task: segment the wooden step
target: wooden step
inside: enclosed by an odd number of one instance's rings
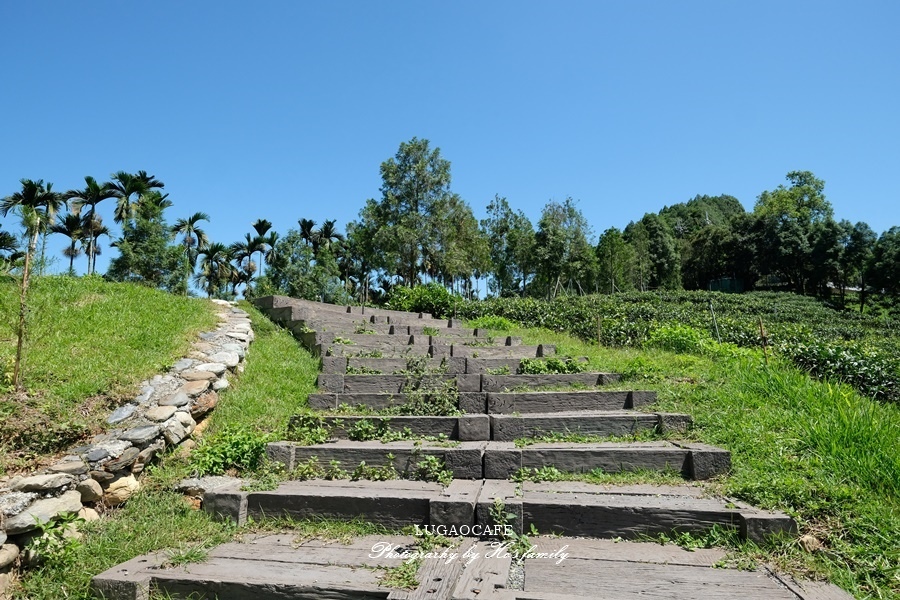
[[[509,479],[521,469],[551,466],[568,473],[585,473],[597,469],[610,473],[641,470],[678,472],[688,479],[707,479],[730,471],[730,454],[725,450],[701,444],[688,444],[663,441],[633,442],[573,443],[563,442],[539,443],[517,448],[513,442],[489,441],[444,443],[415,441],[397,441],[393,442],[336,440],[328,443],[308,445],[292,442],[269,442],[266,450],[269,460],[283,464],[288,471],[314,458],[323,468],[336,460],[342,470],[351,472],[361,463],[376,467],[392,465],[402,477],[414,473],[425,456],[437,457],[456,479]]]
[[[416,437],[443,436],[450,440],[469,441],[512,441],[522,438],[532,438],[550,434],[570,434],[604,436],[626,436],[649,430],[663,433],[687,431],[691,424],[690,415],[663,413],[648,413],[624,411],[609,411],[556,413],[542,413],[522,415],[502,415],[470,414],[459,416],[356,416],[348,415],[312,417],[304,414],[292,417],[288,426],[288,435],[296,435],[300,427],[313,425],[327,428],[329,438],[348,439],[353,435],[359,436],[363,431],[394,432],[406,432]]]
[[[167,567],[169,556],[164,552],[142,555],[94,577],[91,588],[95,596],[113,600],[145,598],[152,594],[181,598],[328,599],[539,600],[645,600],[650,597],[677,600],[851,600],[852,596],[825,582],[800,581],[765,567],[748,570],[722,567],[727,554],[722,548],[688,550],[673,544],[559,536],[530,536],[533,552],[518,564],[505,554],[497,541],[466,538],[446,553],[423,560],[415,577],[419,587],[407,591],[381,586],[385,570],[399,568],[407,558],[386,550],[415,549],[418,539],[409,535],[381,535],[356,537],[347,542],[321,539],[298,539],[294,532],[275,534],[247,535],[239,542],[229,542],[210,549],[206,561]],[[520,585],[508,585],[518,578]]]

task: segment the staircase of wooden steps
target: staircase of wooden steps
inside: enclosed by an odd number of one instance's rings
[[[527,362],[557,357],[554,345],[525,345],[517,338],[466,327],[461,321],[437,319],[427,314],[330,305],[271,295],[254,303],[322,360],[317,392],[309,396],[308,408],[291,419],[288,436],[297,441],[314,430],[321,444],[287,440],[268,444],[267,455],[290,471],[315,463],[348,473],[358,465],[385,470],[399,477],[382,480],[339,478],[284,481],[274,490],[249,491],[234,483],[205,492],[203,510],[239,524],[273,518],[361,520],[396,530],[411,526],[462,535],[453,559],[422,561],[415,576],[419,586],[408,591],[385,586],[377,573],[402,562],[377,553],[377,548],[415,549],[418,538],[383,536],[357,538],[347,545],[273,534],[215,547],[204,564],[165,568],[165,555],[148,555],[120,565],[93,579],[94,592],[107,598],[141,598],[153,591],[179,598],[362,598],[474,600],[577,600],[591,598],[785,598],[808,600],[848,597],[832,586],[792,580],[763,567],[751,572],[709,568],[725,557],[722,550],[688,550],[633,541],[661,535],[702,534],[716,528],[731,530],[742,538],[759,541],[770,535],[795,531],[791,518],[711,494],[702,481],[728,473],[732,464],[729,451],[688,440],[691,416],[654,411],[655,392],[629,388],[615,372],[520,374]],[[578,474],[593,472],[660,471],[682,475],[678,485],[598,485],[579,480]],[[497,528],[499,515],[513,535],[529,534],[534,545],[519,563],[481,534]],[[439,482],[419,480],[423,465],[439,465],[446,477]],[[526,475],[549,471],[569,474],[558,480],[536,482]],[[441,414],[422,414],[422,406],[442,406]],[[434,394],[452,402],[428,404]]]

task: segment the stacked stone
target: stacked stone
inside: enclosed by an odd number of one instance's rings
[[[158,375],[141,384],[139,394],[130,402],[116,409],[106,420],[113,429],[93,437],[87,444],[72,448],[62,460],[39,472],[30,475],[0,478],[0,591],[20,555],[20,551],[39,530],[38,526],[65,514],[76,514],[88,521],[99,518],[94,506],[117,506],[129,499],[140,487],[138,477],[155,456],[169,446],[180,446],[190,450],[194,442],[189,438],[200,422],[216,407],[219,392],[228,387],[230,375],[243,370],[243,359],[254,336],[248,313],[223,301],[215,301],[219,307],[219,325],[216,330],[202,333],[189,354],[175,363],[168,373]]]

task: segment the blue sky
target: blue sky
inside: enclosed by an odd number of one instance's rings
[[[900,199],[894,178],[900,166],[900,3],[894,2],[439,2],[129,2],[98,0],[89,2],[3,2],[0,6],[0,197],[16,191],[19,178],[45,179],[61,190],[82,185],[84,174],[104,179],[115,170],[145,170],[163,180],[175,206],[166,213],[170,222],[200,210],[212,215],[206,229],[214,240],[229,243],[242,238],[256,218],[268,218],[282,234],[300,218],[337,219],[340,227],[356,217],[366,198],[379,197],[379,165],[413,136],[429,139],[452,164],[453,189],[469,202],[479,219],[496,193],[536,221],[546,201],[573,196],[597,233],[698,194],[732,194],[750,210],[760,192],[778,186],[790,170],[811,170],[824,181],[837,218],[868,222],[878,233],[900,222]],[[114,200],[99,207],[109,224]],[[114,251],[107,250],[98,266],[103,270]]]

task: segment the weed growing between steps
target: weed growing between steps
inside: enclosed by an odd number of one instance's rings
[[[685,485],[685,480],[681,473],[673,469],[661,471],[640,469],[632,471],[621,471],[612,473],[597,469],[580,473],[563,472],[552,465],[538,468],[523,467],[511,476],[512,480],[520,484],[526,482],[536,483],[562,481],[579,481],[601,485],[634,485],[638,484],[657,485]]]
[[[516,374],[569,374],[585,372],[587,369],[587,365],[568,356],[563,357],[533,358],[526,358],[521,360]]]
[[[327,415],[319,413],[293,415],[290,420],[285,440],[297,442],[301,445],[315,445],[325,443],[338,438],[335,434],[337,430],[346,430],[347,439],[354,441],[378,441],[385,443],[400,441],[415,441],[436,443],[446,447],[454,447],[459,445],[458,441],[449,439],[445,434],[427,436],[415,434],[409,427],[394,429],[390,428],[391,417],[377,417],[358,419],[349,427],[345,427],[343,418],[326,419]]]
[[[317,457],[312,457],[301,463],[288,473],[281,473],[278,479],[272,480],[273,484],[267,488],[264,482],[256,482],[246,487],[251,490],[274,489],[280,481],[289,480],[303,481],[315,479],[334,480],[369,480],[382,481],[400,479],[437,482],[446,488],[453,480],[452,473],[440,458],[432,455],[422,454],[404,471],[398,471],[394,465],[395,455],[387,454],[387,465],[369,465],[362,461],[350,470],[345,469],[342,461],[332,460],[326,465],[322,464]]]
[[[550,432],[538,436],[515,439],[514,443],[516,447],[522,448],[537,444],[550,443],[591,443],[655,441],[668,439],[669,434],[662,434],[652,429],[639,429],[629,435],[613,436],[603,436],[570,432],[563,433],[557,432]],[[683,439],[684,435],[679,433],[679,439]]]

